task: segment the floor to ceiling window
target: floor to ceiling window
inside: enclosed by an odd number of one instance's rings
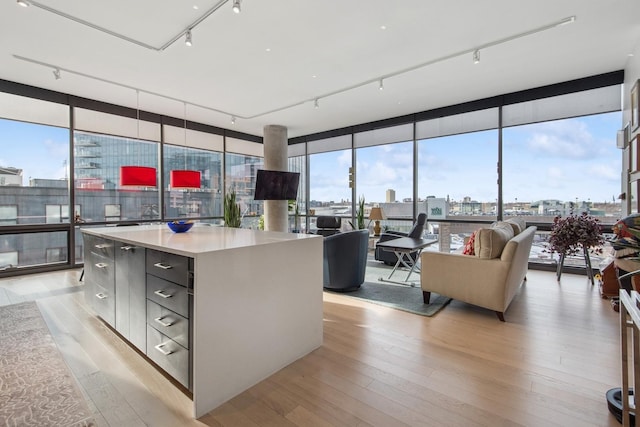
[[[349,184],[349,176],[352,163],[351,150],[341,150],[313,154],[309,156],[309,212],[312,217],[310,223],[310,228],[315,230],[315,216],[337,216],[342,217],[342,227],[345,228],[352,216],[352,190]]]
[[[298,172],[300,177],[298,187],[297,197],[295,201],[289,201],[289,229],[304,233],[307,231],[307,227],[306,214],[307,210],[306,199],[307,201],[306,192],[307,185],[306,174],[306,156],[302,155],[295,155],[288,158],[288,170],[291,172]],[[296,154],[294,149],[289,149],[290,154]]]
[[[252,156],[240,154],[227,153],[225,157],[225,186],[227,192],[233,190],[236,194],[236,201],[239,205],[241,214],[243,227],[257,229],[259,222],[259,217],[264,213],[263,202],[254,200],[255,185],[257,170],[264,168],[264,162],[262,157]]]
[[[68,107],[3,93],[0,96],[0,109],[3,113],[0,122],[0,144],[5,148],[0,155],[0,226],[3,230],[0,236],[0,270],[10,272],[33,266],[50,266],[67,263],[68,256],[70,212],[69,205],[69,120]],[[18,231],[28,229],[28,233]]]
[[[158,169],[158,161],[159,143],[120,137],[82,132],[74,133],[75,175],[75,204],[80,206],[80,212],[75,212],[76,217],[83,223],[152,220],[160,218],[158,187],[124,186],[120,181],[120,166],[143,166]]]

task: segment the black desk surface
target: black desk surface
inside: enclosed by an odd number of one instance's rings
[[[437,242],[437,239],[425,239],[405,237],[400,237],[400,238],[387,241],[383,242],[378,242],[377,246],[381,247],[386,250],[409,251],[413,251],[424,248],[428,246]]]

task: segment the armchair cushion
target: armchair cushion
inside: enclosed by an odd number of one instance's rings
[[[503,222],[501,223],[496,223],[489,228],[483,228],[476,231],[474,246],[475,255],[483,259],[491,259],[500,257],[505,246],[510,239],[514,237],[514,233],[513,228],[508,224]]]

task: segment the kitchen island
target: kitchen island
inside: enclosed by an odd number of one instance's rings
[[[322,266],[323,248],[321,236],[204,226],[197,224],[187,233],[174,233],[163,224],[122,227],[83,228],[86,298],[99,316],[167,373],[192,393],[194,417],[199,417],[322,345]]]

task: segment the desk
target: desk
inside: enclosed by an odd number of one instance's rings
[[[407,285],[414,287],[415,283],[409,281],[409,277],[414,271],[418,273],[421,271],[417,266],[422,250],[438,241],[437,239],[425,239],[405,237],[400,238],[378,243],[378,247],[382,248],[382,250],[393,252],[396,256],[397,260],[389,276],[385,279],[381,277],[378,279],[381,281]],[[405,281],[401,282],[390,280],[400,265],[410,269]],[[412,255],[415,254],[415,262]]]

